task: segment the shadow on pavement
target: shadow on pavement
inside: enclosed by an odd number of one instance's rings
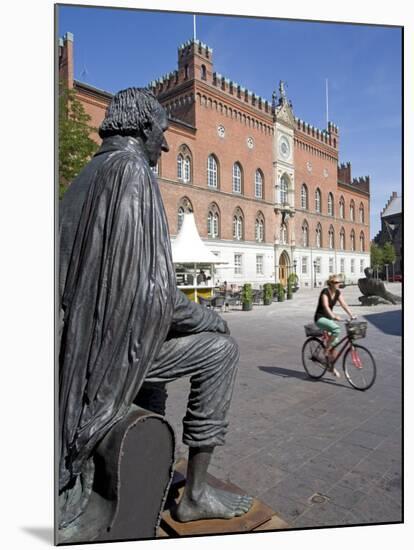
[[[370,323],[371,323],[384,333],[397,336],[401,336],[402,332],[402,319],[401,310],[395,310],[391,311],[373,314],[367,314],[363,317]]]
[[[309,378],[305,372],[299,372],[292,370],[284,368],[279,367],[263,366],[258,366],[258,368],[264,372],[282,377],[292,377],[297,378],[303,380],[309,380]]]
[[[54,532],[52,527],[41,527],[38,526],[34,527],[22,527],[23,531],[44,542],[48,543],[49,545],[53,545],[54,542],[53,537]]]

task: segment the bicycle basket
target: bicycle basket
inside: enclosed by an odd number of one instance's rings
[[[357,322],[349,323],[347,326],[347,334],[350,338],[355,339],[363,338],[366,336],[367,326],[367,322],[361,321],[363,322]]]
[[[311,336],[321,336],[323,335],[323,331],[315,324],[313,323],[311,323],[304,326],[305,330],[306,336],[310,337]]]

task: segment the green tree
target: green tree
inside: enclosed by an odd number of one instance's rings
[[[372,242],[370,251],[371,261],[371,265],[373,269],[377,271],[377,277],[378,275],[378,270],[381,269],[384,263],[383,256],[383,249],[378,245]]]
[[[61,87],[59,101],[59,196],[62,197],[67,188],[70,183],[77,175],[93,154],[99,146],[90,138],[90,134],[96,129],[90,126],[91,117],[86,113],[82,104],[76,97],[76,92],[72,89]]]
[[[384,265],[388,264],[389,267],[393,266],[394,263],[396,259],[396,254],[395,249],[392,243],[388,241],[384,244],[383,249],[383,259]],[[389,272],[388,267],[386,271],[387,281]]]
[[[383,260],[384,264],[388,264],[392,265],[395,262],[396,258],[395,248],[391,242],[386,242],[383,247]]]

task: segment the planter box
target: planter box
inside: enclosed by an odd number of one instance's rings
[[[268,299],[264,299],[263,304],[266,305],[270,305],[272,302],[272,298]]]
[[[253,306],[253,304],[251,303],[242,303],[242,310],[244,311],[248,311],[252,310]]]

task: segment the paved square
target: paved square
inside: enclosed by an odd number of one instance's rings
[[[223,314],[240,346],[239,370],[229,417],[230,425],[226,446],[216,449],[209,471],[216,477],[235,483],[270,506],[293,527],[340,525],[402,521],[402,431],[401,306],[385,305],[362,307],[358,303],[359,290],[355,285],[343,289],[345,298],[354,313],[362,320],[368,321],[367,338],[362,342],[374,355],[377,366],[377,379],[373,387],[365,392],[355,391],[342,376],[339,380],[328,373],[319,381],[309,380],[301,365],[301,348],[305,339],[304,324],[312,321],[319,291],[304,289],[293,295],[295,299],[266,306],[255,306],[251,312],[232,310]],[[178,435],[177,459],[186,455],[186,449],[181,442],[181,420],[185,412],[189,383],[187,379],[170,383],[167,415]],[[391,293],[401,294],[401,283],[388,284]],[[334,310],[345,318],[344,313],[338,305]]]

